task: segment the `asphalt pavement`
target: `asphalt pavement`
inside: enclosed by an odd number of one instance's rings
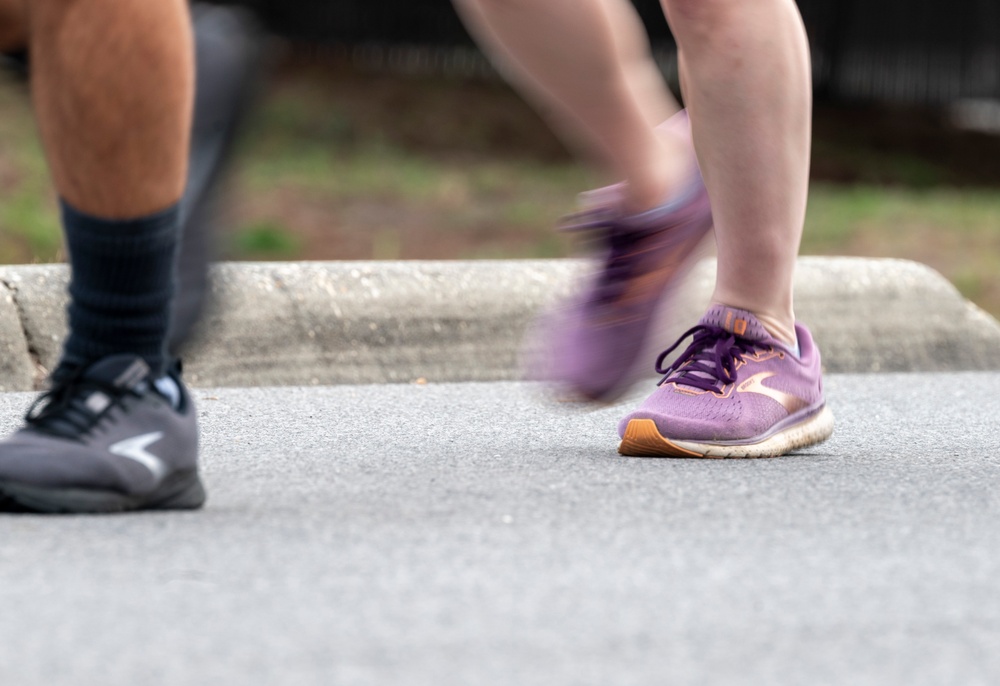
[[[535,387],[516,383],[398,385],[198,390],[209,506],[201,512],[72,517],[6,516],[0,521],[0,683],[21,685],[378,684],[410,686],[704,684],[996,684],[1000,675],[1000,373],[830,375],[826,388],[839,425],[829,443],[785,458],[746,462],[621,458],[616,453],[615,424],[628,404],[597,410],[543,400]],[[10,431],[30,394],[0,394],[0,430]]]

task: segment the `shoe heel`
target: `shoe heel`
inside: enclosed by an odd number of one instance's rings
[[[207,499],[207,495],[203,485],[199,477],[196,474],[193,481],[179,491],[154,505],[155,509],[173,510],[188,509],[198,509],[202,507]]]

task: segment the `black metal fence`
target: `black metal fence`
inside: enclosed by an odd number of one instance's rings
[[[822,96],[842,100],[880,100],[937,103],[963,98],[1000,98],[1000,0],[798,0],[812,43],[817,91]],[[295,40],[353,51],[360,58],[402,67],[471,71],[487,69],[447,0],[230,0],[254,7],[272,30]],[[667,73],[671,72],[673,43],[656,0],[633,0],[647,25],[658,58]]]

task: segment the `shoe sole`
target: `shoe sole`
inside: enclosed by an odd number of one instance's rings
[[[155,491],[149,494],[132,496],[112,491],[72,488],[47,488],[9,482],[0,481],[0,511],[15,512],[28,512],[48,514],[80,514],[113,513],[142,510],[188,510],[202,508],[206,499],[206,492],[197,472],[176,474],[167,480]]]
[[[825,406],[821,411],[800,423],[787,428],[758,442],[749,444],[719,443],[703,443],[684,440],[669,439],[661,434],[652,419],[634,419],[629,422],[618,450],[621,455],[639,457],[722,458],[756,458],[781,456],[791,451],[822,443],[832,435],[834,424],[833,413]]]

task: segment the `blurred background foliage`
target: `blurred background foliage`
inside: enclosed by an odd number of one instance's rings
[[[575,193],[605,181],[577,162],[472,47],[446,0],[420,3],[307,0],[253,0],[251,4],[280,39],[275,63],[241,141],[226,195],[219,255],[228,259],[376,259],[553,257],[574,254],[574,245],[552,229],[560,216],[572,210]],[[904,257],[922,261],[945,273],[965,295],[1000,316],[1000,4],[993,0],[801,0],[814,52],[816,87],[813,182],[802,253]],[[23,85],[11,77],[0,81],[0,263],[27,263],[63,260],[54,200]],[[672,44],[655,1],[636,1],[651,30],[656,56],[668,78],[675,78]]]

